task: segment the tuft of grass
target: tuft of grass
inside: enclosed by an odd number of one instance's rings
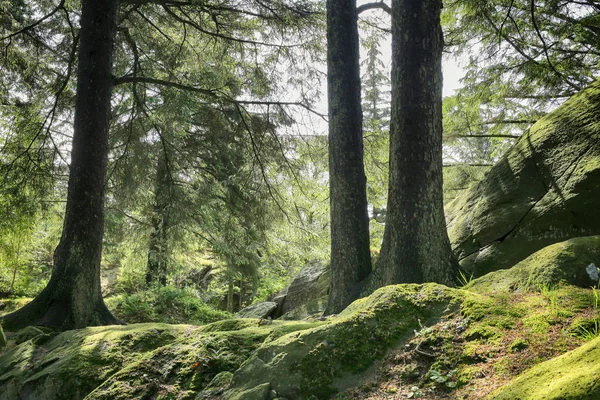
[[[461,270],[459,270],[459,275],[457,278],[460,287],[468,286],[467,285],[471,282],[472,282],[474,278],[473,273],[469,274],[471,275],[467,277],[467,275]]]

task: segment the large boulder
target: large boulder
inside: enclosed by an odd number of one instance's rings
[[[242,318],[265,318],[269,317],[278,306],[276,302],[267,301],[254,304],[247,307],[238,312],[237,317]]]
[[[321,298],[327,295],[329,286],[330,276],[329,266],[315,260],[308,263],[302,268],[289,287],[284,301],[281,310],[280,314],[285,314],[310,302]]]
[[[575,238],[548,246],[536,252],[509,269],[494,271],[472,281],[466,285],[465,289],[473,290],[479,293],[536,290],[552,288],[562,283],[585,288],[589,288],[597,285],[599,280],[598,269],[600,265],[600,235],[591,237]]]
[[[446,211],[450,241],[463,269],[477,276],[499,269],[508,268],[545,246],[572,238],[600,234],[600,167],[600,82],[596,82],[588,88],[574,96],[557,109],[543,118],[521,137],[509,152],[489,171],[484,179],[472,187],[448,205]]]

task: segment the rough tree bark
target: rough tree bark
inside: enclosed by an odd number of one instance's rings
[[[170,220],[169,211],[169,207],[172,200],[172,183],[167,163],[167,159],[164,151],[160,151],[158,158],[155,187],[155,196],[154,213],[152,219],[152,231],[150,235],[146,275],[146,281],[147,285],[157,282],[165,287],[167,275],[168,239],[167,234]]]
[[[331,220],[331,281],[327,314],[337,313],[358,297],[360,291],[358,285],[371,273],[371,266],[366,189],[366,179],[363,163],[362,113],[360,87],[359,48],[356,0],[327,0],[328,82],[329,124],[329,165]]]
[[[394,0],[392,6],[392,103],[390,133],[390,175],[386,224],[381,252],[373,275],[368,285],[371,290],[385,285],[401,283],[416,283],[432,281],[452,286],[458,273],[458,265],[451,250],[444,217],[442,187],[442,76],[441,63],[443,43],[443,35],[440,23],[442,0]]]
[[[100,266],[104,225],[104,203],[110,105],[112,84],[112,58],[116,24],[117,0],[83,0],[78,60],[77,91],[71,161],[65,219],[61,238],[54,254],[54,267],[50,281],[43,291],[30,303],[21,309],[4,317],[2,322],[6,329],[14,330],[29,325],[43,325],[62,330],[117,323],[115,318],[106,307],[102,298],[100,284]]]

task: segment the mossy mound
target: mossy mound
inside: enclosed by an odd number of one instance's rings
[[[564,400],[568,399],[587,400],[600,399],[600,386],[598,382],[600,375],[600,337],[578,348],[563,355],[535,366],[490,395],[487,399],[502,400]]]
[[[552,287],[562,283],[570,284],[575,286],[588,288],[598,284],[598,266],[600,266],[600,236],[576,238],[548,246],[534,253],[510,269],[496,271],[483,276],[468,283],[464,288],[482,293],[524,290],[540,290]]]
[[[352,304],[339,315],[316,321],[288,321],[240,318],[223,320],[201,326],[152,323],[88,328],[58,334],[34,327],[9,335],[9,344],[0,354],[0,399],[183,399],[242,400],[305,399],[388,398],[373,389],[385,383],[386,393],[401,398],[427,393],[437,398],[457,398],[476,391],[485,395],[530,367],[574,348],[597,333],[600,314],[593,290],[566,285],[536,291],[481,293],[434,284],[386,286]],[[378,376],[380,368],[389,368]]]
[[[217,374],[224,372],[232,373],[243,363],[258,346],[271,337],[278,337],[296,329],[303,329],[315,326],[310,324],[277,322],[269,325],[261,325],[259,320],[248,319],[237,321],[223,321],[201,327],[187,325],[143,324],[97,327],[65,332],[41,342],[32,338],[20,344],[7,348],[0,358],[0,400],[11,400],[19,398],[36,399],[102,399],[165,398],[192,399],[206,388],[210,389],[210,384]]]
[[[378,290],[369,297],[356,301],[340,314],[318,327],[286,335],[263,345],[234,374],[231,387],[225,394],[224,399],[263,399],[264,393],[270,392],[288,400],[312,398],[324,399],[341,390],[357,384],[358,377],[363,374],[392,347],[401,343],[413,335],[416,328],[438,320],[442,315],[461,303],[464,292],[434,284],[389,286]]]
[[[463,268],[477,277],[494,270],[509,268],[543,247],[575,237],[591,236],[600,234],[600,197],[597,192],[600,185],[600,81],[574,96],[557,109],[537,122],[487,174],[484,179],[472,187],[448,205],[446,211],[450,240]]]

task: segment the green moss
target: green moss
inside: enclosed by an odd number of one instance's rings
[[[232,388],[226,398],[234,398],[233,394],[249,389],[253,385],[269,383],[281,397],[291,398],[326,398],[344,388],[356,384],[356,375],[364,373],[391,348],[405,340],[422,324],[437,320],[449,307],[462,301],[463,292],[434,284],[419,285],[403,285],[391,286],[380,289],[367,298],[358,300],[336,317],[319,326],[285,335],[266,343],[234,375]]]
[[[510,343],[509,347],[510,351],[515,352],[519,352],[529,347],[529,345],[528,341],[522,338],[517,338]]]
[[[499,338],[502,334],[500,329],[490,326],[482,324],[477,325],[468,329],[465,334],[465,338],[470,341],[483,339],[487,340],[491,340]]]
[[[595,285],[597,281],[591,279],[585,268],[599,261],[600,257],[600,236],[576,238],[554,244],[541,249],[509,269],[496,271],[474,280],[465,286],[465,289],[481,293],[517,291],[518,290],[540,291],[557,286],[562,283],[588,288]]]
[[[600,398],[600,387],[597,383],[600,372],[600,364],[598,360],[600,356],[600,339],[596,339],[591,342],[577,349],[549,361],[544,362],[533,367],[503,387],[491,394],[488,398],[496,400],[549,400],[568,399],[591,400]]]

